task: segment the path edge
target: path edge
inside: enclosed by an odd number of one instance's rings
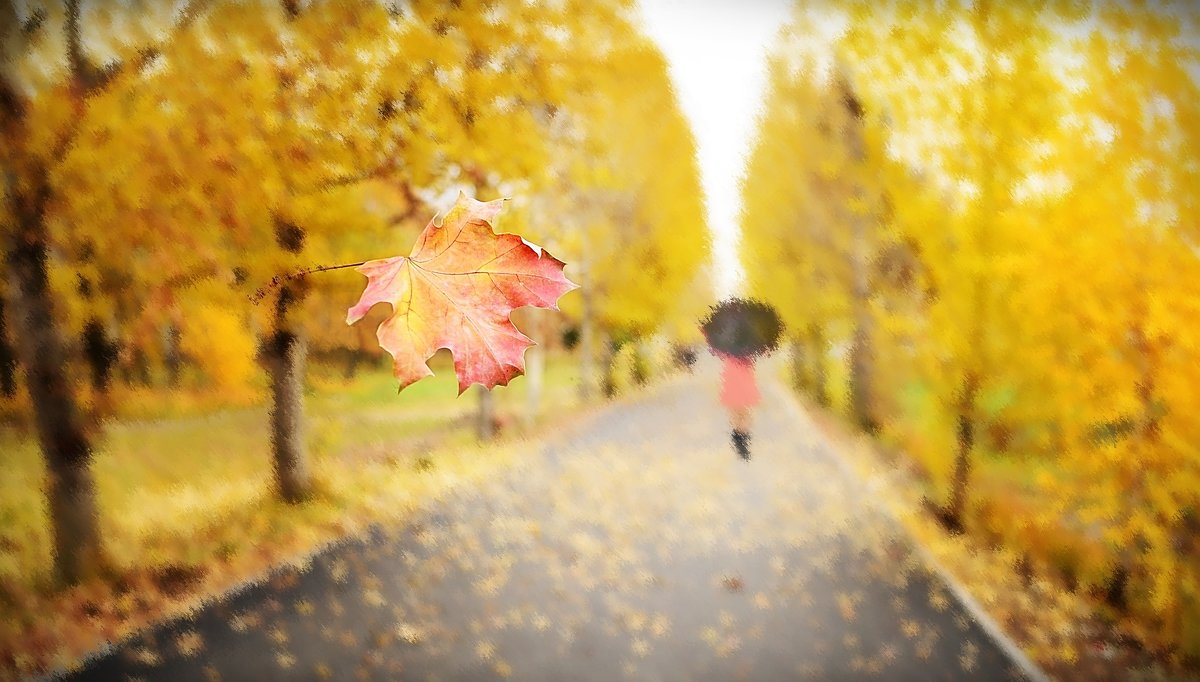
[[[105,658],[141,635],[161,631],[192,617],[201,610],[230,600],[268,583],[275,578],[289,571],[305,571],[310,569],[318,559],[345,546],[360,542],[370,542],[384,526],[376,521],[339,536],[331,538],[309,549],[287,557],[257,573],[232,581],[221,593],[197,597],[186,603],[186,607],[124,634],[115,640],[104,641],[67,665],[57,666],[37,675],[17,678],[23,682],[61,682],[69,676]],[[598,398],[577,405],[577,411],[551,432],[535,437],[522,437],[507,445],[515,446],[517,442],[533,446],[533,451],[539,453],[570,436],[608,411],[659,393],[694,376],[690,371],[671,371],[661,378],[612,398]],[[425,500],[408,512],[408,521],[421,514],[432,500]],[[514,461],[504,469],[517,468],[518,464]],[[452,489],[443,493],[448,496],[454,494]]]
[[[874,497],[868,495],[867,504],[890,521],[908,541],[909,545],[926,565],[931,568],[948,587],[958,601],[993,641],[1031,682],[1054,682],[1008,635],[956,578],[929,552],[909,530],[886,506],[876,501]],[[786,402],[792,410],[811,423],[811,417],[795,395],[787,387],[777,384],[775,388],[786,395]],[[855,481],[866,484],[855,470],[841,458],[831,452],[831,457],[844,475]]]

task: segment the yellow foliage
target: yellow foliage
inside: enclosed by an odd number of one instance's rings
[[[1200,616],[1196,604],[1181,597],[1200,571],[1180,543],[1194,534],[1200,505],[1200,423],[1196,403],[1200,265],[1195,188],[1199,183],[1200,88],[1188,69],[1200,56],[1200,46],[1182,37],[1200,25],[1196,9],[1081,3],[878,4],[863,1],[836,10],[824,5],[801,6],[771,61],[771,88],[744,185],[744,256],[753,291],[778,305],[792,334],[803,342],[807,329],[822,332],[821,358],[851,338],[856,300],[849,236],[856,216],[878,216],[874,253],[882,257],[870,295],[876,357],[883,361],[874,378],[885,425],[880,435],[912,453],[940,495],[950,490],[960,415],[975,427],[973,494],[987,497],[1006,457],[1025,457],[1038,464],[1020,485],[1043,491],[1028,511],[991,516],[992,529],[1020,551],[1060,552],[1094,584],[1103,584],[1118,561],[1130,571],[1134,613],[1152,641],[1177,644],[1181,623]],[[849,163],[854,145],[826,133],[839,130],[838,79],[843,78],[863,110],[861,163]],[[840,13],[849,18],[847,31],[833,41],[828,70],[808,47],[819,42],[819,24]],[[1092,528],[1090,553],[1065,549],[1080,526]],[[1049,521],[1040,531],[1024,525],[1032,514]],[[866,197],[837,191],[855,183],[867,188]],[[881,210],[873,210],[872,191],[883,197]]]
[[[216,388],[229,395],[247,391],[253,376],[258,370],[255,361],[255,339],[248,331],[241,316],[228,309],[201,302],[189,307],[184,322],[180,345],[181,351],[196,361]]]

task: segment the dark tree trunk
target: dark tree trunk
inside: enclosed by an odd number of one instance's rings
[[[649,379],[649,370],[643,345],[640,341],[634,344],[633,348],[631,373],[633,382],[639,386],[645,385]]]
[[[547,318],[539,311],[532,311],[530,317],[530,336],[537,344],[529,348],[526,353],[526,378],[527,400],[524,423],[528,427],[532,427],[537,421],[541,413],[541,407],[544,384],[544,372],[549,333]]]
[[[867,433],[876,433],[877,425],[873,412],[873,322],[869,307],[871,289],[869,276],[871,267],[870,222],[868,216],[858,211],[850,211],[848,216],[852,232],[853,247],[850,256],[852,301],[854,329],[850,351],[849,384],[849,405],[852,418]],[[850,116],[847,120],[845,132],[847,145],[856,165],[865,164],[866,152],[862,119],[863,112],[860,101],[847,83],[840,81],[843,103]],[[865,204],[869,200],[862,185],[852,184],[851,194],[854,199]]]
[[[15,351],[9,338],[8,331],[7,317],[10,313],[6,308],[6,301],[0,297],[0,394],[10,398],[15,396],[17,385],[16,358]]]
[[[104,560],[98,523],[95,486],[91,468],[92,448],[86,423],[79,407],[76,389],[67,374],[65,340],[53,317],[53,301],[48,282],[46,237],[43,216],[49,187],[43,174],[36,195],[15,197],[20,233],[8,250],[6,261],[17,355],[23,368],[41,449],[45,458],[48,478],[47,490],[53,539],[55,578],[61,584],[74,584],[100,570]]]
[[[1141,409],[1136,421],[1135,448],[1148,450],[1155,447],[1161,435],[1160,419],[1155,407],[1157,355],[1145,332],[1144,323],[1146,307],[1143,299],[1137,310],[1138,321],[1130,331],[1139,376],[1134,387]],[[1132,545],[1125,545],[1118,550],[1117,566],[1105,589],[1105,602],[1124,614],[1130,607],[1129,596],[1131,584],[1143,582],[1147,576],[1144,564],[1139,564],[1136,557],[1136,544],[1144,539],[1138,533]],[[1126,524],[1133,510],[1140,508],[1145,504],[1145,486],[1144,473],[1141,468],[1135,467],[1123,479],[1127,511]],[[1145,294],[1144,284],[1138,288]]]
[[[802,342],[798,340],[792,340],[790,350],[789,376],[792,387],[798,391],[807,391],[811,388],[806,364],[807,356]]]
[[[304,402],[304,370],[307,348],[302,338],[290,329],[287,320],[288,309],[295,301],[294,292],[285,286],[280,292],[276,310],[275,330],[263,347],[263,358],[270,378],[272,401],[270,413],[273,471],[279,496],[286,502],[295,503],[305,500],[311,492],[311,480],[306,443],[306,422]]]
[[[476,436],[481,441],[488,441],[494,439],[498,431],[494,396],[493,391],[480,386],[479,391],[478,407],[476,415]],[[492,190],[486,179],[486,173],[477,167],[469,171],[473,186],[475,199],[479,199],[482,192]]]
[[[181,335],[179,327],[175,323],[170,323],[165,330],[164,347],[165,347],[164,360],[167,369],[168,385],[173,388],[178,387],[182,368]]]
[[[1187,580],[1181,581],[1180,602],[1177,618],[1177,625],[1179,632],[1180,649],[1185,659],[1200,665],[1200,592],[1197,588],[1196,578],[1200,578],[1200,509],[1193,507],[1184,511],[1173,533],[1176,548],[1182,560],[1183,576],[1193,578],[1189,585]]]
[[[1129,573],[1125,566],[1119,565],[1114,572],[1105,586],[1104,595],[1105,603],[1122,613],[1126,612],[1128,607],[1126,590],[1128,585]]]
[[[283,500],[294,503],[304,500],[310,492],[311,484],[306,447],[303,384],[305,353],[305,343],[296,335],[286,331],[276,331],[266,344],[264,353],[271,384],[272,404],[270,415],[274,473],[278,491]]]
[[[589,401],[603,391],[602,381],[600,375],[604,371],[602,367],[598,367],[597,355],[604,342],[596,317],[596,294],[593,290],[591,274],[589,239],[588,230],[582,230],[581,235],[583,241],[578,264],[578,282],[580,286],[581,306],[581,314],[579,325],[578,345],[581,362],[581,374],[580,392],[583,400]]]
[[[951,499],[945,515],[945,522],[950,529],[960,530],[964,527],[963,518],[969,485],[975,438],[975,405],[978,379],[973,373],[969,373],[965,380],[959,403],[957,418],[957,433],[956,437],[957,447],[952,483]]]
[[[357,375],[362,358],[362,354],[356,349],[349,349],[347,361],[344,372],[345,379],[352,379]]]
[[[82,337],[84,353],[91,371],[91,379],[93,387],[98,393],[107,393],[110,385],[112,367],[116,361],[118,348],[116,343],[111,340],[103,326],[97,318],[90,318],[86,324]]]
[[[602,395],[606,398],[610,398],[615,397],[617,390],[615,374],[615,361],[618,348],[617,344],[610,338],[604,338],[602,341],[603,355],[600,369],[602,373],[601,382]]]
[[[476,417],[476,435],[479,440],[486,441],[495,438],[496,434],[495,402],[493,393],[479,385],[478,390],[479,399]]]
[[[819,405],[826,407],[830,406],[830,401],[827,387],[826,352],[824,334],[820,325],[814,323],[809,326],[809,337],[813,354],[812,359],[812,385],[813,397]]]
[[[865,309],[865,301],[857,304],[856,321],[850,352],[850,374],[849,391],[851,413],[855,422],[867,433],[874,434],[878,432],[878,424],[874,416],[872,390],[873,366],[869,314]]]
[[[133,357],[133,365],[132,372],[133,380],[137,382],[140,386],[147,387],[152,384],[149,359],[144,349],[139,347],[134,350]]]

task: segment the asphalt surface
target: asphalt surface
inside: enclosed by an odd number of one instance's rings
[[[735,456],[726,417],[717,401],[716,372],[705,364],[696,374],[607,409],[526,455],[509,474],[426,507],[406,526],[347,541],[315,557],[307,570],[284,570],[201,611],[121,643],[66,680],[922,680],[1018,680],[1021,672],[930,569],[922,564],[890,522],[865,505],[863,485],[837,465],[833,450],[779,385],[762,380],[764,400],[755,413],[749,462]]]

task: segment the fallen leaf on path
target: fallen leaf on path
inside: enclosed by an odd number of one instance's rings
[[[200,634],[194,631],[187,631],[179,636],[176,640],[176,647],[183,656],[188,657],[194,656],[202,650],[204,642]]]

